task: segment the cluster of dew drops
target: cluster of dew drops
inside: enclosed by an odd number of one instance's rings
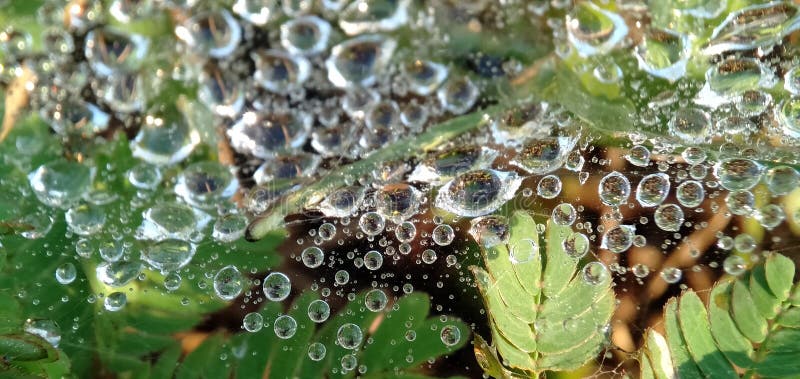
[[[36,78],[28,90],[37,114],[64,138],[87,138],[120,126],[136,133],[129,147],[139,163],[125,174],[137,193],[124,220],[141,217],[140,227],[130,231],[116,230],[98,242],[109,219],[102,206],[117,201],[114,195],[94,188],[96,169],[88,162],[57,160],[29,170],[30,189],[42,205],[63,210],[71,234],[77,236],[75,252],[84,259],[99,254],[96,278],[111,288],[123,287],[150,269],[164,274],[164,289],[175,292],[182,284],[181,269],[191,262],[210,227],[213,240],[225,243],[241,239],[251,218],[266,214],[288,194],[301,190],[310,177],[324,177],[329,169],[362,159],[400,138],[418,135],[434,124],[479,107],[485,79],[424,54],[444,47],[449,36],[435,26],[441,17],[479,15],[498,6],[489,1],[437,1],[421,10],[409,0],[235,1],[231,7],[214,7],[188,0],[115,0],[105,9],[99,1],[46,1],[38,15],[41,25],[64,25],[46,29],[41,37],[48,54],[30,55],[32,37],[21,30],[6,29],[0,36],[6,56],[0,79],[7,83],[31,69]],[[441,254],[449,267],[459,260],[451,247],[459,230],[437,215],[431,232],[417,232],[417,220],[432,211],[470,220],[469,234],[484,247],[508,241],[509,221],[495,212],[518,195],[555,202],[546,210],[552,223],[576,228],[563,242],[564,253],[579,260],[595,249],[619,254],[649,244],[634,223],[624,223],[623,208],[636,206],[652,212],[639,219],[680,240],[703,223],[689,223],[687,213],[703,212],[709,199],[711,211],[754,219],[771,231],[788,217],[776,200],[798,188],[800,174],[790,165],[765,165],[761,150],[739,148],[743,137],[749,143],[762,134],[777,138],[786,146],[796,146],[800,133],[800,62],[766,58],[798,24],[799,8],[788,1],[752,6],[725,17],[706,46],[693,47],[689,33],[634,24],[642,33],[634,44],[629,19],[588,1],[570,7],[569,1],[550,1],[524,8],[530,17],[545,17],[556,41],[555,52],[563,61],[579,57],[598,82],[616,83],[635,70],[679,84],[649,100],[637,118],[645,127],[663,123],[666,139],[630,133],[626,161],[637,174],[607,170],[610,161],[597,157],[585,124],[558,104],[527,102],[497,115],[487,115],[481,132],[418,158],[382,163],[375,171],[349,178],[303,206],[329,220],[308,232],[313,242],[296,258],[310,269],[342,263],[322,247],[332,240],[344,245],[343,236],[368,241],[373,250],[345,254],[351,268],[335,271],[334,285],[347,285],[353,268],[379,271],[382,266],[412,252],[415,241],[424,247],[418,264],[433,265]],[[213,161],[195,162],[182,167],[172,183],[164,183],[164,173],[179,165],[216,132],[203,128],[193,116],[150,103],[173,81],[192,84],[197,100],[220,130],[236,158],[236,168]],[[581,218],[583,206],[566,201],[562,180],[574,176],[582,187],[590,183],[606,210],[600,226]],[[716,236],[718,249],[739,252],[724,259],[724,271],[734,275],[743,273],[758,245],[754,235]],[[250,283],[239,267],[226,266],[213,274],[213,292],[224,301],[238,298]],[[597,261],[584,266],[581,277],[592,285],[606,282],[613,272],[646,278],[652,271],[641,263],[629,268]],[[167,10],[176,23],[170,40],[152,39],[123,28]],[[680,84],[692,53],[721,56],[706,74],[702,89]],[[284,302],[293,288],[289,275],[275,270],[258,282],[267,301]],[[705,1],[677,11],[699,20],[718,17],[726,2]],[[336,342],[347,349],[358,349],[365,333],[355,324],[341,325]],[[61,334],[52,320],[29,320],[25,328],[57,344]],[[44,237],[55,219],[49,214],[30,216],[28,238]],[[391,301],[383,289],[373,288],[365,295],[365,308],[382,312]],[[296,333],[298,322],[284,314],[271,323],[277,336],[288,340]],[[639,67],[621,67],[601,57],[628,46]],[[324,299],[310,303],[307,316],[316,323],[326,322],[332,309]],[[67,262],[56,269],[55,279],[66,286],[75,280],[78,268]],[[105,310],[117,311],[126,307],[125,291],[103,296]],[[267,325],[261,313],[246,314],[242,328],[254,333]],[[442,327],[442,343],[455,346],[461,337],[456,327]],[[659,276],[668,283],[681,282],[681,268],[663,267]],[[619,1],[617,10],[635,15],[645,12],[637,1]],[[45,148],[21,136],[16,147],[26,155]],[[327,348],[317,341],[308,348],[309,359],[323,360]],[[399,43],[400,30],[422,30],[408,47]],[[154,204],[149,200],[165,185],[175,196]],[[774,201],[757,201],[754,188],[763,183]],[[518,72],[519,61],[502,64],[505,75]],[[775,103],[771,94],[782,84],[785,100]],[[725,141],[716,152],[699,146],[713,141]],[[534,257],[511,253],[513,262],[526,262]],[[342,361],[343,369],[356,367],[352,354]],[[244,192],[240,206],[231,198]],[[694,90],[692,101],[681,100]]]

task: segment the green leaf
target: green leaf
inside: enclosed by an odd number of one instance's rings
[[[746,284],[742,281],[737,280],[733,284],[731,301],[732,315],[735,322],[742,334],[752,341],[759,343],[763,341],[767,333],[767,323],[765,318],[759,314],[757,310],[753,305],[752,296]]]
[[[640,359],[646,359],[649,363],[653,376],[658,379],[675,377],[675,372],[666,339],[660,334],[652,329],[648,329],[645,335],[645,346],[640,353]],[[642,376],[648,375],[643,373]]]
[[[749,284],[754,304],[763,317],[769,319],[774,318],[779,310],[780,301],[772,292],[767,281],[766,274],[764,266],[759,265],[759,266],[754,267],[750,274],[750,280]]]
[[[706,309],[699,297],[693,292],[688,292],[680,298],[678,314],[680,328],[686,342],[688,351],[703,373],[707,376],[717,375],[727,377],[732,377],[737,375],[726,359],[723,353],[719,351],[711,334],[708,316]]]
[[[541,249],[536,225],[532,217],[524,211],[517,211],[511,217],[510,242],[482,250],[486,268],[470,267],[489,313],[493,339],[491,348],[476,349],[477,356],[489,365],[490,357],[501,357],[506,370],[519,370],[535,375],[547,370],[559,371],[578,368],[597,355],[606,343],[606,328],[614,309],[614,296],[608,279],[597,285],[587,284],[577,272],[577,261],[571,258],[563,251],[562,242],[571,232],[570,228],[551,224],[547,226],[546,249]]]
[[[179,363],[172,347],[168,347],[152,369],[153,377],[168,377],[174,369],[178,379],[234,377],[238,378],[285,377],[313,378],[318,377],[353,377],[358,372],[341,370],[341,358],[346,354],[355,354],[359,365],[367,366],[369,377],[394,377],[427,378],[420,370],[424,363],[461,348],[468,342],[470,328],[460,320],[441,316],[427,317],[430,305],[427,295],[419,293],[403,296],[392,306],[381,312],[368,311],[364,305],[364,293],[359,294],[340,311],[319,327],[308,318],[308,305],[319,297],[315,292],[304,292],[297,297],[286,313],[278,302],[268,302],[259,312],[264,318],[264,327],[256,332],[241,332],[229,337],[219,333],[210,336]],[[345,349],[337,344],[337,328],[346,323],[352,323],[360,326],[364,335],[361,347],[354,350]],[[288,314],[299,324],[295,335],[288,339],[278,339],[271,325],[281,314]],[[441,341],[440,330],[445,326],[454,326],[461,332],[461,339],[453,346],[447,346]],[[308,356],[308,348],[311,342],[322,342],[328,350],[325,358],[315,363]],[[410,330],[416,337],[412,342],[405,338]]]
[[[177,368],[175,378],[180,379],[207,378],[213,378],[214,376],[207,375],[207,370],[218,371],[212,369],[219,365],[220,359],[219,355],[221,351],[224,340],[222,335],[217,333],[209,336],[193,351],[185,357],[181,365]],[[219,378],[224,376],[215,376]]]
[[[730,303],[730,296],[731,282],[724,281],[717,284],[713,289],[710,295],[709,302],[709,312],[710,328],[719,349],[730,361],[740,367],[747,368],[752,365],[752,346],[745,336],[741,333],[730,315],[731,310]]]
[[[678,298],[669,299],[664,311],[664,323],[666,331],[666,339],[672,362],[668,369],[661,372],[654,363],[666,356],[663,348],[654,337],[659,335],[651,330],[647,332],[645,344],[640,352],[641,377],[673,378],[668,370],[673,368],[680,378],[722,377],[738,378],[742,371],[745,378],[762,377],[795,377],[800,370],[800,311],[788,296],[793,284],[783,284],[779,280],[792,280],[794,273],[794,266],[789,259],[774,252],[763,264],[755,266],[748,275],[725,279],[714,285],[709,297],[709,302],[706,307],[694,291],[687,291]],[[772,291],[780,292],[782,300],[775,298]]]
[[[773,253],[766,258],[765,269],[768,283],[772,293],[776,295],[780,301],[785,301],[789,296],[793,283],[795,268],[794,264],[791,259],[780,254]]]
[[[686,379],[699,378],[703,378],[703,376],[688,350],[687,344],[678,321],[678,301],[673,298],[666,304],[664,314],[664,321],[667,341],[669,348],[678,377]]]

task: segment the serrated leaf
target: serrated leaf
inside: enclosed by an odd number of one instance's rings
[[[645,338],[645,346],[640,353],[644,358],[649,360],[653,376],[659,379],[674,378],[675,374],[669,349],[666,339],[659,333],[650,328],[646,333]]]
[[[517,211],[511,217],[510,239],[508,245],[496,246],[483,251],[486,269],[471,267],[489,314],[493,340],[493,347],[505,366],[535,374],[547,370],[564,370],[578,368],[597,355],[607,343],[606,326],[614,310],[614,298],[609,279],[595,286],[587,283],[577,274],[577,261],[571,258],[563,251],[562,242],[572,230],[568,227],[548,224],[546,234],[546,253],[540,247],[536,255],[512,254],[509,250],[529,246],[533,248],[545,245],[539,241],[536,225],[532,217],[524,211]],[[483,350],[479,353],[486,356],[491,352]],[[520,262],[522,256],[528,258]]]
[[[728,377],[737,378],[743,370],[745,378],[758,377],[795,377],[800,370],[800,327],[800,311],[786,295],[783,301],[771,300],[766,296],[773,296],[773,286],[765,287],[765,283],[772,283],[778,278],[792,278],[795,266],[775,252],[772,258],[772,270],[767,266],[770,260],[753,268],[750,274],[724,280],[714,285],[706,309],[698,296],[692,291],[687,291],[678,298],[669,299],[664,312],[664,323],[666,331],[666,339],[672,358],[672,366],[681,378],[704,377]],[[656,377],[661,377],[654,365],[654,357],[660,355],[660,351],[650,339],[656,333],[648,331],[640,360],[643,376],[649,376],[651,370]],[[783,293],[788,293],[792,285],[781,284]],[[761,297],[754,305],[752,299]],[[769,309],[759,309],[765,305],[769,305]]]

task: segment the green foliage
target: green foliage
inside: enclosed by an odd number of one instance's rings
[[[708,304],[704,304],[695,292],[690,290],[668,302],[664,312],[666,337],[652,329],[647,331],[645,345],[640,352],[641,374],[642,378],[669,378],[677,376],[684,378],[722,377],[739,377],[743,372],[743,377],[795,377],[800,370],[800,307],[797,296],[800,292],[800,285],[792,285],[795,272],[794,263],[788,258],[777,253],[773,253],[766,258],[765,262],[754,267],[752,271],[737,278],[726,279],[716,284],[710,293]]]
[[[427,317],[430,305],[427,295],[416,292],[398,299],[394,306],[382,312],[368,311],[364,305],[364,294],[359,295],[341,311],[319,327],[310,320],[307,313],[308,305],[318,297],[315,293],[307,292],[300,295],[286,313],[298,322],[297,332],[292,338],[284,340],[277,337],[270,324],[283,313],[279,303],[269,302],[259,312],[264,318],[264,328],[254,333],[243,332],[232,335],[213,334],[180,362],[178,355],[165,352],[162,357],[151,369],[152,377],[161,378],[175,377],[179,379],[234,377],[238,378],[283,377],[315,378],[319,377],[348,378],[358,375],[363,378],[426,378],[422,368],[425,362],[463,347],[469,340],[469,327],[462,322],[451,318]],[[346,323],[357,324],[364,332],[363,344],[355,350],[348,350],[336,344],[338,327]],[[457,344],[448,347],[440,340],[440,329],[451,324],[459,329],[462,337]],[[355,354],[359,366],[366,367],[366,372],[342,371],[341,360],[346,354]],[[315,342],[323,343],[328,351],[321,361],[313,361],[308,356],[309,345]],[[412,342],[407,337],[411,334],[416,335]]]
[[[95,269],[101,261],[97,254],[88,259],[78,258],[74,248],[77,238],[69,235],[62,210],[43,208],[28,189],[27,173],[44,163],[62,159],[58,140],[47,132],[48,127],[35,116],[20,122],[9,137],[10,141],[36,141],[38,147],[19,151],[13,142],[0,144],[0,155],[15,158],[0,164],[5,189],[0,196],[0,219],[4,234],[0,250],[0,342],[6,361],[0,365],[19,374],[54,376],[51,370],[59,369],[80,377],[91,374],[96,357],[105,369],[117,373],[139,373],[148,366],[147,359],[156,353],[170,349],[174,342],[170,334],[191,329],[209,313],[227,306],[211,292],[211,284],[204,274],[230,264],[248,270],[264,271],[277,264],[279,257],[272,252],[283,237],[275,234],[256,243],[237,242],[229,246],[209,241],[200,243],[192,263],[183,269],[182,275],[206,282],[204,287],[185,283],[176,291],[166,292],[161,275],[150,271],[123,287],[111,288],[97,280]],[[88,146],[90,163],[96,168],[94,188],[117,197],[116,201],[102,206],[108,220],[104,237],[112,230],[134,230],[141,222],[140,212],[131,212],[131,206],[138,193],[126,180],[125,172],[137,162],[131,155],[127,139],[118,134],[112,141]],[[54,320],[61,329],[62,341],[57,350],[42,340],[22,333],[23,324],[27,318],[45,318]],[[103,310],[103,296],[116,291],[126,291],[129,301],[123,311],[116,313]],[[53,218],[53,225],[43,238],[25,239],[20,233],[32,230],[36,217]],[[70,262],[80,271],[75,281],[68,285],[58,284],[54,274],[58,266]],[[209,159],[208,155],[198,151],[193,160]],[[134,252],[143,248],[134,240]],[[165,194],[151,199],[157,201],[169,196]],[[177,172],[168,172],[165,176],[174,176]],[[40,355],[32,354],[36,347]]]
[[[489,314],[492,333],[492,347],[479,338],[476,342],[476,355],[480,364],[490,375],[500,378],[521,375],[537,375],[545,370],[562,371],[578,368],[596,356],[607,342],[607,326],[614,309],[614,298],[609,277],[595,285],[587,284],[578,271],[578,260],[570,257],[563,251],[562,242],[572,230],[568,227],[548,223],[545,249],[541,249],[536,225],[532,217],[524,211],[518,211],[511,216],[510,242],[482,250],[486,269],[471,267]],[[518,262],[512,263],[512,256],[516,257]]]

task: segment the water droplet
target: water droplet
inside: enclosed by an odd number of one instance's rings
[[[327,47],[331,32],[330,24],[326,21],[316,16],[303,16],[291,20],[281,25],[280,30],[281,45],[290,53],[294,54],[310,56],[324,52]]]
[[[492,215],[471,219],[469,233],[477,243],[487,248],[501,244],[507,243],[510,235],[510,228],[507,220],[504,216]],[[435,260],[435,252],[432,251],[434,260]]]
[[[225,70],[218,66],[209,64],[200,74],[198,78],[198,87],[197,96],[199,100],[217,115],[232,118],[237,116],[243,108],[245,99],[243,82],[238,79],[233,71]]]
[[[741,233],[734,238],[733,243],[733,247],[736,251],[747,254],[752,252],[758,245],[754,237],[749,234],[745,233]]]
[[[339,27],[348,35],[355,35],[365,33],[372,33],[382,31],[391,31],[399,28],[408,22],[408,8],[411,0],[356,0],[350,4],[339,13]]]
[[[747,264],[744,259],[740,256],[736,255],[729,255],[723,262],[723,268],[726,273],[733,276],[738,276],[744,273],[747,268]]]
[[[291,283],[289,278],[285,274],[278,272],[272,272],[263,280],[263,292],[266,298],[271,301],[276,301],[276,302],[285,300],[289,295],[291,291]]]
[[[313,361],[318,362],[324,359],[326,355],[327,351],[325,345],[319,342],[314,342],[309,345],[308,350],[308,357]]]
[[[378,289],[373,289],[368,292],[365,296],[365,304],[368,309],[373,312],[377,312],[381,311],[385,308],[388,303],[388,299],[386,295],[382,290]]]
[[[705,196],[705,192],[701,183],[693,180],[682,182],[676,189],[676,197],[680,204],[688,208],[694,208],[699,206],[703,201]]]
[[[121,310],[126,305],[127,301],[127,295],[123,292],[113,292],[106,297],[104,301],[104,307],[107,311],[114,312]]]
[[[602,202],[607,205],[612,206],[618,206],[627,202],[631,189],[629,180],[621,173],[615,171],[608,174],[600,180],[598,188],[598,193]]]
[[[326,321],[330,315],[330,307],[328,303],[323,300],[318,299],[311,302],[308,307],[307,312],[308,316],[310,320],[316,323],[322,323]]]
[[[672,118],[669,120],[668,125],[670,134],[685,143],[696,144],[701,144],[710,138],[711,120],[710,115],[706,112],[697,108],[689,108],[686,107],[676,110]]]
[[[109,114],[103,111],[95,105],[79,100],[70,99],[59,103],[44,105],[40,113],[54,131],[60,135],[90,137],[107,130],[110,118]]]
[[[798,22],[798,7],[788,2],[775,1],[768,3],[749,6],[729,14],[721,24],[714,29],[709,42],[702,51],[705,55],[715,55],[730,51],[741,51],[752,50],[760,47],[768,51],[773,45],[778,43],[788,34],[800,28],[800,22]]]
[[[754,117],[763,114],[772,103],[773,99],[771,95],[767,92],[759,90],[748,90],[743,93],[738,98],[735,105],[740,114],[746,117]]]
[[[662,203],[666,198],[669,192],[670,186],[669,175],[662,173],[654,173],[646,176],[642,178],[637,187],[636,194],[637,201],[644,207],[655,207]]]
[[[585,234],[577,232],[572,232],[568,237],[563,240],[562,245],[565,253],[570,257],[575,259],[579,259],[583,257],[588,253],[590,246],[590,242],[588,238]]]
[[[605,265],[600,262],[588,262],[584,267],[582,271],[582,277],[585,283],[592,285],[599,285],[604,283],[610,280],[610,274],[608,270]]]
[[[682,277],[682,272],[679,268],[671,267],[666,267],[662,269],[660,274],[661,278],[666,282],[670,284],[676,283],[680,281]]]
[[[253,75],[254,80],[266,90],[278,94],[287,94],[301,88],[303,83],[308,79],[311,71],[311,65],[309,61],[302,57],[288,54],[286,52],[275,50],[264,50],[251,53],[251,57],[255,63],[256,69]]]
[[[640,263],[638,263],[633,266],[631,271],[632,271],[634,275],[638,278],[643,278],[649,275],[650,271],[649,267],[644,264]]]
[[[442,224],[435,227],[432,232],[432,238],[435,243],[440,246],[446,246],[450,244],[454,240],[455,236],[454,231],[452,227],[446,224]]]
[[[93,235],[99,232],[105,224],[106,218],[106,213],[101,207],[87,204],[83,204],[69,209],[65,214],[65,218],[70,230],[77,235],[86,236]]]
[[[305,143],[312,127],[313,117],[303,112],[277,112],[268,114],[251,112],[245,112],[240,120],[233,125],[227,132],[231,145],[237,152],[265,159],[270,159],[280,154],[293,153]]]
[[[516,264],[525,263],[529,262],[536,258],[539,249],[537,244],[535,240],[531,239],[521,239],[518,243],[511,246],[509,253],[509,259],[512,264]]]
[[[235,266],[229,265],[217,272],[213,280],[213,284],[216,295],[221,299],[226,301],[230,301],[236,298],[242,292],[244,285],[244,278],[240,272]]]
[[[601,243],[601,248],[610,250],[615,253],[621,253],[627,250],[632,246],[635,230],[635,226],[631,225],[618,225],[607,230],[605,234],[603,235]]]
[[[659,206],[654,213],[653,218],[657,226],[662,230],[675,232],[679,230],[684,221],[684,212],[680,207],[674,204],[664,204]]]
[[[725,198],[725,202],[732,214],[739,215],[749,215],[753,212],[755,204],[755,198],[752,192],[744,190],[737,190],[729,193]]]
[[[367,87],[376,83],[378,74],[387,66],[397,45],[395,40],[379,35],[362,35],[340,43],[332,48],[330,57],[325,61],[329,81],[334,85],[341,88],[358,87]]]
[[[171,202],[158,204],[144,211],[142,215],[143,219],[142,224],[138,230],[139,236],[143,239],[158,241],[169,239],[189,240],[194,231],[202,229],[209,220],[209,216],[196,211],[184,204]]]
[[[245,20],[253,24],[261,26],[266,24],[277,12],[277,2],[274,0],[237,0],[232,7],[233,12],[235,13]]]
[[[377,190],[374,196],[377,212],[395,223],[400,223],[409,218],[415,215],[418,211],[420,200],[422,196],[421,192],[411,185],[404,183],[399,183],[395,184],[388,184],[383,186]],[[364,230],[369,235],[374,235]]]
[[[253,333],[260,331],[263,327],[264,323],[263,316],[256,312],[250,312],[244,316],[243,321],[243,328],[247,331]]]
[[[706,80],[710,89],[718,96],[728,99],[733,99],[733,97],[751,89],[770,87],[774,82],[774,78],[770,70],[756,59],[750,58],[735,58],[721,61],[715,66],[710,68],[706,73]]]
[[[563,226],[568,226],[572,225],[575,221],[577,217],[577,213],[573,205],[569,203],[561,203],[553,208],[551,218],[555,224]]]
[[[24,324],[23,329],[26,333],[32,334],[42,338],[54,347],[58,347],[59,343],[61,340],[61,329],[55,321],[48,319],[27,319]]]
[[[181,172],[178,176],[174,191],[179,196],[185,201],[193,206],[206,209],[214,209],[220,202],[233,196],[238,188],[238,180],[234,177],[229,168],[222,165],[220,163],[208,161],[209,162],[198,162],[189,166]]]
[[[404,66],[404,74],[407,81],[410,91],[420,96],[427,96],[431,94],[444,82],[448,75],[449,71],[446,66],[438,63],[426,60],[421,60],[417,59],[411,61]]]
[[[316,268],[324,263],[324,253],[320,248],[311,246],[307,248],[302,251],[301,255],[301,259],[305,266],[311,268]]]
[[[107,77],[135,71],[141,66],[147,54],[150,42],[142,36],[135,34],[127,35],[110,28],[96,28],[86,34],[84,53],[92,69],[97,75]]]
[[[74,204],[89,190],[92,180],[93,174],[92,169],[85,165],[79,163],[62,160],[58,160],[43,165],[29,174],[29,181],[34,193],[41,203],[52,207],[67,208]]]
[[[361,345],[363,338],[363,332],[359,326],[351,323],[345,323],[338,328],[337,335],[337,341],[340,346],[346,349],[352,350],[356,349]]]
[[[460,342],[461,338],[461,332],[459,328],[453,325],[447,325],[441,328],[440,335],[440,339],[446,346],[451,347],[456,345]]]
[[[364,266],[368,269],[373,271],[378,269],[382,266],[383,262],[383,257],[380,252],[373,250],[366,253],[363,258]]]
[[[362,215],[359,220],[359,226],[362,232],[369,236],[374,236],[382,233],[385,227],[385,221],[384,217],[380,214],[376,212],[367,212]]]
[[[440,188],[435,201],[435,207],[460,216],[473,217],[486,215],[498,209],[507,201],[513,197],[522,180],[514,172],[504,172],[486,169],[481,169],[467,172],[459,175]]]
[[[625,156],[626,160],[635,166],[640,167],[647,167],[650,162],[650,156],[651,154],[648,148],[642,145],[636,145],[630,149],[627,155]]]
[[[131,262],[120,261],[112,263],[104,262],[99,264],[96,269],[96,276],[98,280],[107,285],[113,287],[122,287],[134,280],[142,271],[143,267],[140,262]]]
[[[275,320],[274,325],[274,331],[275,335],[281,339],[289,339],[293,337],[297,331],[297,324],[296,320],[292,317],[288,315],[281,315]]]
[[[357,358],[355,355],[351,354],[345,354],[341,359],[340,363],[343,370],[344,371],[351,371],[355,369],[357,364]]]
[[[186,159],[200,141],[200,134],[188,124],[185,118],[180,116],[172,120],[166,120],[159,116],[149,115],[145,117],[145,121],[131,145],[133,156],[155,165],[171,165]]]
[[[701,0],[697,1],[677,1],[669,3],[676,8],[672,11],[676,14],[683,17],[689,16],[690,17],[702,19],[713,19],[719,16],[726,8],[728,1],[726,0]]]
[[[617,14],[603,9],[590,2],[583,2],[576,5],[566,17],[567,39],[580,55],[585,57],[608,52],[618,45],[628,33],[628,29],[623,18]]]
[[[562,185],[561,181],[559,177],[555,175],[548,175],[540,179],[537,188],[537,192],[539,196],[546,199],[550,199],[554,198],[559,195],[561,191]]]
[[[437,255],[435,251],[430,249],[427,249],[422,252],[421,257],[422,261],[427,264],[433,264],[437,259]]]
[[[339,285],[344,285],[348,283],[349,281],[350,276],[348,272],[344,270],[339,270],[335,273],[334,277],[335,283]]]
[[[797,65],[786,71],[784,78],[784,89],[792,95],[795,96],[800,96],[800,65]]]
[[[362,187],[349,186],[337,189],[332,192],[319,204],[318,208],[325,216],[338,218],[351,216],[356,213],[364,198],[365,192]]]
[[[397,240],[402,243],[407,243],[412,241],[415,237],[417,232],[416,228],[414,224],[410,222],[404,222],[400,224],[395,228],[395,235]]]
[[[76,278],[77,274],[77,270],[74,264],[68,262],[62,264],[58,266],[55,272],[55,277],[57,281],[61,284],[66,285],[72,283]]]
[[[757,214],[757,218],[760,224],[766,228],[772,230],[783,222],[786,216],[784,212],[782,207],[776,204],[767,204],[759,209]]]
[[[130,113],[141,110],[145,101],[144,94],[146,90],[142,75],[134,73],[128,74],[121,74],[108,78],[108,81],[102,92],[104,100],[112,110],[122,113]],[[94,125],[102,125],[102,117],[96,121],[92,121]],[[95,112],[93,112],[94,117],[101,116]],[[101,128],[95,128],[95,133]],[[90,111],[92,106],[89,106]]]
[[[214,58],[224,58],[230,56],[239,44],[241,40],[242,34],[241,28],[234,17],[227,10],[220,10],[213,12],[205,12],[199,13],[188,19],[175,28],[175,35],[199,55],[207,55]]]
[[[460,146],[434,153],[431,154],[421,162],[409,176],[408,180],[413,182],[416,181],[435,184],[439,184],[469,170],[485,168],[497,157],[497,151],[488,148],[475,146]]]
[[[775,109],[776,118],[781,126],[785,134],[786,135],[792,138],[800,138],[800,97],[794,97],[783,100],[781,104],[777,107]]]
[[[687,63],[690,53],[691,44],[687,35],[668,30],[651,28],[647,30],[642,41],[634,50],[634,54],[637,59],[640,69],[651,75],[665,79],[673,82],[685,76]]]
[[[188,264],[192,259],[196,251],[196,246],[186,241],[174,239],[167,239],[152,244],[142,251],[142,259],[153,268],[162,272],[168,272],[177,270]]]
[[[174,291],[180,288],[182,282],[182,278],[179,274],[175,272],[171,272],[164,276],[164,287],[169,291]]]
[[[459,77],[451,77],[437,92],[437,96],[443,109],[455,115],[463,114],[473,107],[477,101],[480,94],[480,90],[472,81],[468,76],[461,76]]]
[[[240,214],[233,213],[221,216],[217,219],[213,226],[212,237],[217,241],[227,243],[235,241],[243,237],[248,223],[247,218]]]

